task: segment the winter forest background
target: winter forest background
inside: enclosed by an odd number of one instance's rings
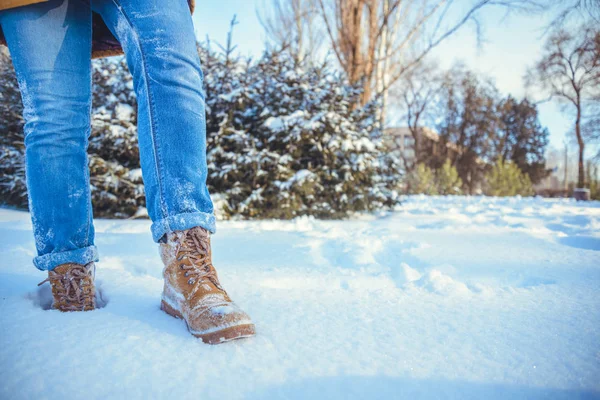
[[[232,21],[230,34],[224,46],[207,40],[198,45],[205,78],[209,176],[208,183],[221,217],[282,218],[311,215],[321,218],[341,218],[352,212],[395,206],[404,193],[443,194],[483,194],[495,196],[530,195],[570,196],[574,187],[589,188],[592,198],[600,198],[598,179],[598,155],[594,155],[599,138],[600,82],[600,32],[596,23],[600,8],[595,0],[566,2],[515,0],[501,2],[502,11],[529,13],[533,19],[542,12],[553,12],[557,17],[548,29],[544,57],[534,61],[523,83],[536,89],[537,97],[519,99],[501,95],[492,80],[458,65],[444,72],[428,54],[456,31],[477,20],[478,9],[488,6],[486,1],[473,2],[469,7],[446,16],[426,1],[413,3],[396,0],[359,0],[334,3],[321,0],[274,0],[271,8],[260,16],[269,40],[260,59],[240,56],[234,44],[236,20]],[[131,78],[123,57],[93,61],[93,117],[89,149],[94,212],[97,217],[146,217],[144,190],[138,156],[136,102]],[[27,208],[24,162],[22,104],[8,52],[0,53],[0,203]],[[564,104],[565,112],[574,115],[573,130],[561,169],[548,167],[548,158],[563,158],[547,152],[548,130],[540,124],[536,101],[554,99]],[[401,113],[403,124],[399,129],[388,123],[390,112]],[[577,171],[576,180],[570,179],[567,169]],[[568,150],[580,157],[568,159]]]

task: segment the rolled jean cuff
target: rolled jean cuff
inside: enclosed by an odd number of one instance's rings
[[[34,265],[41,271],[49,271],[62,264],[71,263],[75,263],[84,265],[93,261],[95,262],[99,260],[98,253],[96,246],[92,245],[87,247],[66,251],[46,254],[44,255],[35,257],[33,261]]]
[[[184,230],[199,226],[207,230],[213,235],[216,231],[216,223],[215,216],[212,214],[201,212],[196,212],[192,213],[185,213],[169,216],[168,217],[154,222],[151,227],[153,240],[158,243],[159,241],[165,234],[170,232]]]

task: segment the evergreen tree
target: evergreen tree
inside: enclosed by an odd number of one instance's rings
[[[528,175],[534,185],[549,175],[550,171],[545,166],[545,152],[548,142],[549,131],[542,127],[539,121],[537,107],[526,99],[519,102],[509,95],[499,104],[498,109],[501,121],[500,128],[497,136],[499,156],[516,164],[522,171]]]
[[[137,137],[135,99],[132,89],[131,77],[122,58],[118,61],[102,59],[93,62],[93,99],[91,135],[88,149],[91,180],[92,200],[96,216],[129,217],[138,214],[144,215],[144,193],[139,164]],[[1,50],[0,55],[0,83],[4,89],[0,93],[0,183],[1,203],[27,208],[27,190],[25,182],[23,121],[22,114],[22,104],[12,64],[6,50]]]
[[[132,77],[127,68],[124,56],[117,59],[102,59],[93,61],[93,85],[92,130],[89,143],[89,158],[92,199],[95,215],[102,217],[126,217],[146,215],[144,189],[141,174],[137,133],[137,104],[133,88]]]
[[[456,168],[462,181],[465,192],[472,194],[479,192],[488,164],[495,160],[495,140],[501,122],[497,113],[498,94],[497,90],[491,82],[480,79],[473,72],[457,69],[449,74],[444,91],[442,108],[441,112],[443,116],[438,126],[441,142],[440,153],[434,161],[433,168],[439,169],[448,158]]]
[[[586,168],[586,181],[589,187],[590,191],[590,198],[593,200],[600,200],[600,189],[599,170],[598,165],[588,160]]]
[[[0,94],[0,196],[1,202],[23,208],[27,208],[27,196],[24,160],[25,156],[23,132],[24,122],[22,116],[23,109],[18,84],[11,61],[6,48],[0,48],[0,85],[1,89]]]
[[[406,181],[407,193],[412,194],[421,194],[434,195],[438,194],[436,186],[435,175],[432,169],[427,166],[423,163],[419,163],[411,172],[407,174]]]
[[[455,167],[451,164],[450,160],[446,160],[444,164],[440,169],[436,170],[435,177],[435,183],[438,194],[443,195],[454,195],[461,194],[462,180],[461,180]]]
[[[249,218],[290,218],[301,215],[312,215],[323,218],[341,218],[354,211],[372,210],[396,204],[400,161],[384,152],[379,125],[375,118],[377,105],[374,101],[363,107],[354,107],[361,95],[360,90],[347,84],[345,80],[326,65],[304,67],[288,56],[277,53],[266,53],[258,62],[234,57],[230,48],[220,53],[213,52],[210,47],[199,47],[205,74],[209,184],[210,191],[224,199],[226,216],[238,215]],[[92,197],[95,216],[125,217],[146,215],[137,141],[137,112],[131,77],[122,58],[93,61],[93,76],[94,90],[92,128],[89,147]],[[2,152],[0,168],[3,172],[0,184],[3,202],[26,207],[26,189],[24,184],[22,124],[17,120],[13,127],[2,128],[14,131],[14,141],[7,140],[11,135],[4,135],[0,146],[13,146]],[[14,73],[8,66],[7,59],[2,65],[6,70],[0,79],[14,85]],[[21,110],[15,111],[7,101],[2,102],[2,112],[20,117]]]
[[[225,194],[227,199],[226,214],[265,218],[290,218],[301,215],[314,215],[321,218],[337,218],[346,216],[351,211],[371,210],[395,204],[397,200],[396,188],[399,177],[399,162],[384,153],[380,130],[375,117],[376,102],[360,108],[353,107],[361,96],[359,89],[350,86],[326,65],[314,66],[303,66],[287,54],[268,51],[257,63],[251,64],[215,54],[208,48],[203,55],[207,60],[206,85],[208,93],[221,93],[206,100],[209,112],[207,121],[211,187],[217,192]]]

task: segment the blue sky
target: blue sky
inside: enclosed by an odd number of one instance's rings
[[[539,56],[544,40],[542,33],[548,22],[548,17],[538,16],[529,16],[514,14],[507,17],[499,9],[489,8],[482,16],[485,41],[478,47],[474,30],[467,27],[440,45],[433,54],[443,67],[448,67],[457,62],[464,62],[469,68],[485,74],[493,78],[500,92],[520,98],[526,94],[522,78],[528,67],[532,65]],[[243,55],[258,55],[262,52],[265,35],[258,19],[256,9],[267,2],[263,0],[221,0],[217,1],[198,1],[194,18],[197,37],[202,40],[208,35],[214,41],[224,44],[232,17],[235,13],[239,22],[234,31],[234,41]],[[551,145],[560,148],[571,126],[571,116],[562,112],[558,104],[548,102],[539,105],[541,123],[549,129]]]

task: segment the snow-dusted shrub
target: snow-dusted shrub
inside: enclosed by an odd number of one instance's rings
[[[106,161],[100,157],[92,155],[89,162],[90,170],[91,192],[95,216],[106,217],[126,218],[141,214],[145,216],[145,210],[139,205],[144,204],[144,188],[142,182],[141,169],[137,169],[131,170],[113,161]]]
[[[375,102],[359,108],[360,92],[327,66],[303,67],[284,54],[268,53],[256,62],[213,53],[210,49],[199,47],[205,78],[209,175],[209,190],[223,199],[225,216],[239,215],[249,218],[291,218],[302,215],[312,215],[324,218],[342,217],[353,211],[371,210],[397,203],[398,161],[384,151],[375,114]],[[92,196],[95,215],[109,217],[126,217],[145,214],[144,187],[141,179],[137,135],[137,110],[131,77],[122,58],[93,61],[93,104],[92,129],[89,146]],[[0,187],[0,202],[26,207],[26,191],[24,180],[21,105],[10,61],[5,57],[0,73],[6,98],[0,99],[0,112],[6,114],[13,125],[1,124]]]
[[[127,68],[124,58],[117,60],[103,59],[93,62],[93,96],[92,129],[89,146],[90,153],[109,161],[117,162],[125,167],[133,169],[140,167],[137,134],[137,104],[133,89],[132,78]]]
[[[141,174],[137,133],[137,106],[132,79],[126,65],[125,58],[118,59],[103,59],[93,62],[93,97],[92,130],[89,143],[90,164],[90,179],[93,206],[95,216],[123,218],[146,214],[145,205],[144,189]]]
[[[6,48],[0,48],[0,96],[0,203],[7,204],[23,208],[27,207],[27,195],[25,179],[23,128],[24,122],[22,116],[23,109],[18,85],[10,59]]]
[[[213,192],[224,194],[227,201],[225,209],[229,215],[263,218],[290,218],[302,215],[312,215],[322,218],[345,217],[351,211],[371,210],[395,204],[397,199],[396,189],[399,177],[397,160],[385,154],[375,114],[375,102],[359,108],[360,91],[348,85],[345,80],[326,65],[311,67],[299,65],[287,54],[267,53],[255,63],[229,59],[213,53],[209,49],[203,51],[207,91],[209,183]]]
[[[136,106],[131,77],[123,59],[93,61],[93,105],[91,131],[89,147],[92,198],[95,214],[99,216],[124,217],[144,213],[144,190],[140,173],[136,121]],[[11,61],[6,51],[2,50],[0,54],[0,134],[0,203],[27,208],[27,190],[25,182],[23,122],[20,94]]]
[[[12,205],[21,208],[25,208],[28,206],[27,201],[27,192],[25,179],[24,150],[15,146],[0,144],[0,204]]]
[[[521,171],[517,165],[509,161],[504,161],[500,158],[497,162],[487,174],[485,179],[486,185],[485,194],[492,196],[513,196],[517,195],[526,196],[532,196],[534,192],[529,176]]]
[[[448,158],[441,167],[435,171],[435,182],[437,193],[441,195],[457,195],[462,193],[461,186],[462,188],[462,181],[455,166],[454,167]]]
[[[593,200],[600,200],[600,191],[599,166],[591,161],[588,161],[585,169],[586,173],[586,182],[590,191],[590,198]]]
[[[405,180],[407,193],[412,194],[421,194],[434,195],[438,194],[436,186],[435,172],[424,163],[420,163],[410,172],[406,176]]]

